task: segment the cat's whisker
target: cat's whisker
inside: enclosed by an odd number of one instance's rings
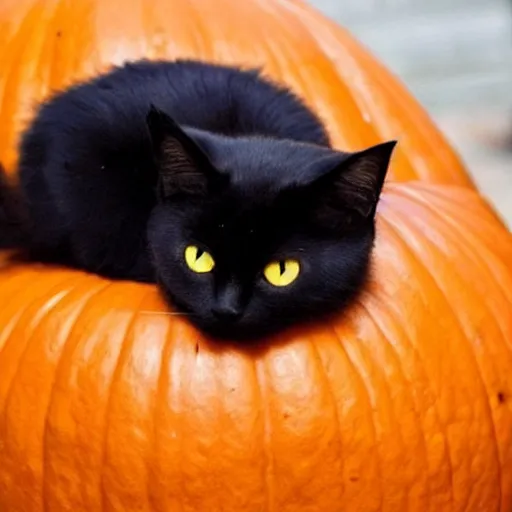
[[[193,315],[187,313],[175,312],[153,311],[148,311],[140,311],[137,313],[142,314],[153,315],[174,316],[182,316],[186,317],[193,316]]]

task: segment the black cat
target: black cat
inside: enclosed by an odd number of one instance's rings
[[[374,237],[375,211],[395,142],[381,144],[355,154],[331,150],[323,124],[294,94],[262,78],[257,72],[190,61],[162,62],[141,61],[124,66],[58,94],[43,104],[21,142],[19,168],[20,190],[9,190],[4,182],[0,192],[0,247],[20,247],[31,259],[68,265],[109,277],[158,283],[168,301],[189,316],[191,321],[213,335],[232,338],[260,337],[295,323],[315,319],[346,306],[363,285],[367,276]]]

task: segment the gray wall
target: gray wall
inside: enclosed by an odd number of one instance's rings
[[[512,23],[511,2],[504,0],[311,0],[312,4],[348,28],[391,68],[401,76],[420,100],[431,109],[444,109],[477,102],[491,106],[512,106]]]

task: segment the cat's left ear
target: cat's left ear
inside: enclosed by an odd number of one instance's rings
[[[313,185],[319,190],[321,195],[320,199],[322,205],[331,215],[337,212],[344,214],[348,211],[354,213],[359,217],[364,219],[373,218],[387,172],[392,153],[397,141],[389,141],[356,153],[333,156],[317,163],[318,168],[316,172],[319,177]]]
[[[167,198],[178,195],[197,196],[205,196],[213,185],[219,183],[223,177],[215,170],[204,150],[168,115],[152,105],[146,119],[149,132],[158,169],[157,186],[160,197]]]

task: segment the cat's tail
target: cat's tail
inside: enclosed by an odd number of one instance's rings
[[[0,249],[15,249],[25,247],[27,239],[27,233],[24,210],[19,192],[16,187],[11,184],[1,164],[0,165]]]

